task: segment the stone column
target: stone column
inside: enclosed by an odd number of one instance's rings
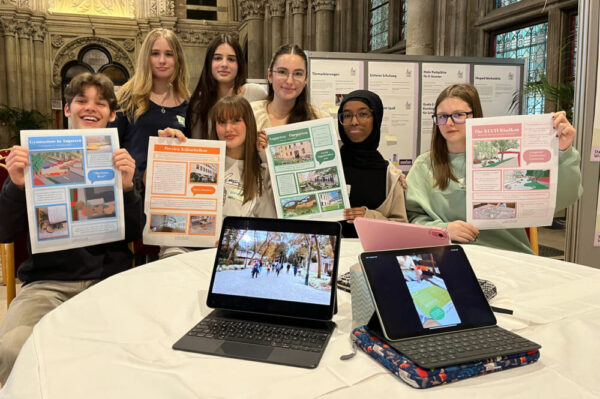
[[[35,108],[44,114],[50,108],[48,103],[47,92],[47,85],[46,80],[47,74],[45,62],[44,41],[47,31],[46,26],[41,22],[34,24],[32,37],[33,39],[34,54],[35,76],[36,76],[34,89],[35,97]]]
[[[20,106],[20,101],[18,85],[17,62],[18,57],[16,47],[16,20],[12,17],[1,17],[0,22],[2,25],[4,33],[4,41],[6,68],[6,88],[7,102],[9,106],[14,107]]]
[[[266,73],[264,65],[264,48],[263,44],[264,18],[265,11],[264,4],[264,0],[240,0],[240,6],[242,14],[242,20],[247,21],[248,37],[248,78],[264,78]]]
[[[408,0],[407,9],[406,44],[406,55],[434,55],[433,43],[434,21],[435,0]]]
[[[282,33],[282,27],[283,19],[285,15],[285,0],[269,0],[268,5],[271,17],[272,36],[271,40],[272,46],[272,54],[284,43],[284,39]]]
[[[293,16],[293,42],[303,48],[304,28],[304,20],[306,12],[307,6],[306,0],[291,0],[291,12]]]
[[[316,51],[333,51],[333,13],[335,9],[335,0],[317,0],[312,2],[314,3],[316,14]]]
[[[33,106],[32,73],[32,60],[30,56],[30,41],[32,29],[30,21],[20,21],[17,30],[19,38],[20,56],[20,60],[21,70],[20,70],[22,97],[22,107],[27,110],[31,110]]]

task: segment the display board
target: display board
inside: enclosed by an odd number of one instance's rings
[[[524,60],[488,58],[455,57],[411,56],[388,54],[306,52],[309,59],[309,95],[311,104],[329,112],[335,119],[340,102],[346,94],[357,89],[368,89],[378,94],[383,99],[384,113],[379,150],[388,160],[406,172],[419,154],[428,150],[433,126],[432,116],[436,98],[445,87],[455,83],[473,83],[479,91],[485,116],[499,116],[513,113],[518,114],[520,109],[509,110],[513,97],[522,88],[525,64]]]

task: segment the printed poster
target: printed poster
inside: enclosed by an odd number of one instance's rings
[[[155,245],[197,247],[214,247],[220,233],[222,218],[223,190],[224,188],[223,173],[225,169],[225,141],[200,140],[188,139],[184,144],[172,138],[150,137],[147,166],[145,203],[146,223],[143,235],[144,244]]]
[[[558,173],[558,139],[553,126],[551,114],[541,115],[509,116],[498,117],[467,119],[466,128],[467,140],[466,163],[467,221],[482,229],[510,228],[551,225],[555,209]]]
[[[121,173],[114,168],[112,155],[119,147],[117,128],[106,129],[50,130],[21,131],[21,143],[29,152],[30,165],[25,170],[25,183],[28,219],[32,253],[42,253],[107,243],[125,239]]]
[[[408,171],[417,155],[418,113],[418,63],[386,62],[368,62],[368,89],[378,94],[381,98],[384,105],[384,111],[381,129],[381,136],[378,150],[385,158],[404,171]]]
[[[519,110],[516,106],[511,111],[510,109],[515,93],[519,91],[520,87],[520,66],[516,65],[474,65],[474,84],[478,91],[484,116],[488,117],[515,114],[519,114]]]
[[[327,112],[331,115],[335,117],[339,106],[345,95],[355,90],[362,89],[364,80],[364,62],[360,61],[348,60],[314,59],[310,61],[310,100],[311,104]]]
[[[595,106],[593,128],[592,145],[590,159],[591,162],[596,162],[600,161],[600,64],[598,64],[597,67],[596,87]],[[600,55],[600,40],[596,43],[598,44],[599,53]]]
[[[267,158],[278,218],[318,219],[335,221],[343,219],[343,209],[350,207],[342,165],[332,118],[325,118],[305,122],[297,123],[266,129],[268,139]]]
[[[433,63],[422,63],[422,75],[421,120],[420,153],[423,153],[429,150],[430,146],[433,125],[432,116],[434,112],[435,103],[441,91],[452,84],[469,83],[469,64]]]

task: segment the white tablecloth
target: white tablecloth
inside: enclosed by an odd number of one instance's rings
[[[600,357],[600,270],[544,258],[466,245],[466,251],[478,277],[494,281],[499,293],[491,304],[516,310],[514,315],[497,315],[499,324],[541,344],[541,359],[535,364],[425,390],[416,390],[406,385],[361,351],[352,360],[340,361],[339,357],[350,352],[351,311],[350,294],[339,291],[339,312],[334,319],[338,325],[318,368],[311,370],[174,351],[171,346],[209,311],[205,304],[206,290],[210,280],[215,250],[207,250],[178,256],[136,268],[108,279],[84,292],[51,312],[38,323],[22,350],[7,384],[0,393],[0,398],[187,398],[214,397],[307,398],[324,396],[329,398],[396,397],[407,395],[444,398],[497,397],[565,397],[600,397],[600,380],[596,370]],[[356,260],[361,248],[357,240],[343,240],[339,273],[347,271]]]

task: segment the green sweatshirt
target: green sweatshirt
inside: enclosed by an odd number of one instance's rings
[[[450,180],[447,188],[443,191],[434,186],[434,182],[429,151],[419,156],[412,167],[407,177],[406,205],[409,222],[446,228],[449,222],[460,220],[466,221],[466,199],[465,178],[466,174],[465,153],[455,154],[449,154],[452,170],[459,182]],[[556,210],[564,209],[577,200],[582,195],[581,176],[579,167],[580,157],[577,150],[572,146],[566,150],[559,153],[559,166]],[[524,228],[508,229],[481,230],[475,244],[508,250],[533,254]]]

